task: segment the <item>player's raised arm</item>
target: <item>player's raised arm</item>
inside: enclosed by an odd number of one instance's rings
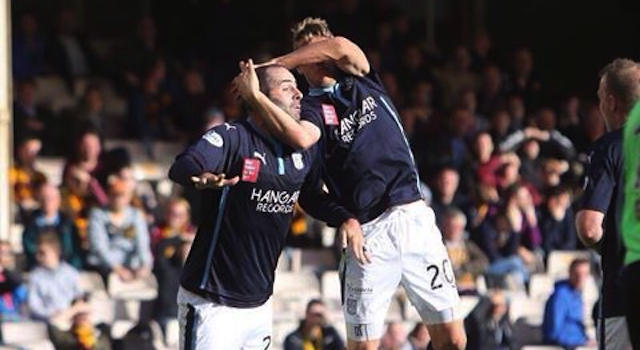
[[[318,63],[328,61],[334,62],[339,69],[346,73],[358,76],[363,76],[369,73],[370,69],[370,64],[364,53],[360,47],[350,40],[344,37],[337,36],[335,37],[317,37],[310,39],[302,39],[297,49],[289,53],[271,60],[265,64],[279,64],[291,69],[297,68],[302,65]]]
[[[261,119],[272,133],[283,142],[296,149],[306,149],[310,147],[318,141],[321,135],[320,129],[312,123],[295,118],[278,106],[263,93],[260,88],[256,71],[253,64],[252,59],[247,62],[240,62],[241,73],[234,80],[234,85],[240,95],[255,112],[256,117]],[[302,97],[302,93],[297,88],[295,82],[282,81],[275,84],[281,88],[295,90],[294,92],[298,94],[297,105],[293,107],[299,114],[300,110],[299,102]],[[265,70],[270,68],[266,66],[258,69]]]

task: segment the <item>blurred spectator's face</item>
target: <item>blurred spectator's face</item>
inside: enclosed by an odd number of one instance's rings
[[[131,193],[125,191],[121,191],[123,192],[111,193],[109,196],[110,207],[115,211],[119,211],[124,209],[128,207],[131,203],[132,197]]]
[[[429,82],[423,81],[418,83],[413,91],[413,95],[414,103],[419,106],[430,106],[433,98],[433,85]]]
[[[536,119],[537,127],[543,130],[554,130],[556,126],[556,117],[555,113],[552,109],[546,108],[541,110],[538,114]]]
[[[443,237],[446,241],[451,242],[461,242],[464,237],[465,225],[465,221],[463,217],[459,217],[455,215],[447,215],[444,219],[442,225],[442,231]]]
[[[82,155],[82,159],[87,160],[97,160],[101,152],[101,144],[98,135],[91,133],[86,133],[82,138],[80,142],[79,147]]]
[[[56,213],[60,209],[61,197],[60,192],[57,187],[50,184],[44,184],[41,188],[39,193],[38,200],[40,207],[42,211],[48,214],[52,213]]]
[[[127,191],[133,193],[136,187],[136,181],[133,169],[130,167],[123,167],[117,174],[118,178],[122,181],[125,186]]]
[[[14,269],[15,260],[14,262],[14,256],[12,252],[10,244],[6,243],[0,243],[0,266],[4,268]]]
[[[41,266],[45,268],[50,269],[56,268],[59,264],[60,258],[60,252],[54,246],[47,244],[41,244],[37,246],[36,255],[36,259]]]
[[[451,122],[452,124],[452,129],[455,135],[455,136],[462,137],[468,133],[473,124],[473,117],[469,110],[463,109],[458,108],[452,112]]]
[[[36,139],[30,139],[23,142],[19,147],[17,154],[18,160],[21,165],[26,166],[32,166],[35,162],[42,146],[41,142]]]
[[[579,98],[575,96],[571,96],[566,103],[565,107],[567,114],[572,115],[577,115],[579,110],[580,104]]]
[[[516,201],[519,207],[523,209],[533,205],[533,199],[531,193],[526,187],[522,186],[517,190],[516,197]]]
[[[477,101],[476,94],[471,90],[466,90],[460,95],[460,99],[459,104],[468,110],[472,113],[475,113],[477,105]]]
[[[459,176],[458,172],[452,169],[446,169],[441,172],[436,183],[438,192],[445,196],[453,196],[456,192],[458,188],[459,184]]]
[[[194,95],[203,93],[205,91],[204,84],[202,77],[198,72],[194,71],[190,71],[185,74],[184,79],[184,83],[185,89],[188,94]]]
[[[399,93],[399,87],[398,82],[396,77],[393,73],[389,72],[386,72],[381,75],[381,79],[386,89],[390,96],[397,96]]]
[[[590,267],[588,263],[582,263],[576,265],[570,270],[569,277],[569,281],[572,286],[576,289],[581,290],[583,289],[590,274]]]
[[[17,90],[17,94],[16,99],[23,105],[29,106],[35,104],[35,97],[36,89],[35,85],[31,82],[21,82]]]
[[[581,124],[585,133],[591,140],[595,140],[605,133],[606,130],[604,122],[604,118],[601,113],[599,108],[593,107],[588,110],[581,122]]]
[[[420,68],[422,64],[422,54],[419,48],[415,46],[410,46],[405,50],[404,59],[404,63],[406,67],[412,70],[416,70]]]
[[[38,25],[37,21],[34,15],[29,13],[27,13],[22,16],[20,23],[20,28],[23,34],[28,37],[35,35],[37,33]]]
[[[523,118],[526,112],[524,102],[522,98],[518,96],[513,96],[509,98],[507,103],[508,105],[507,107],[510,114],[517,118]]]
[[[495,112],[492,116],[491,121],[491,128],[499,135],[506,135],[511,125],[511,119],[509,113],[506,111],[500,110]]]
[[[508,311],[508,306],[504,296],[501,294],[495,294],[490,297],[491,304],[490,315],[492,319],[497,320],[501,319]]]
[[[526,76],[530,74],[533,68],[533,60],[530,50],[526,49],[521,49],[516,52],[514,62],[514,66],[516,74],[520,76]]]
[[[138,36],[142,41],[146,42],[153,41],[156,36],[156,28],[155,24],[151,18],[147,17],[142,18],[138,24],[138,28],[137,32]]]
[[[533,160],[533,159],[537,159],[538,155],[539,155],[540,147],[537,141],[535,140],[527,140],[522,147],[523,147],[523,151],[526,158]]]
[[[169,227],[173,229],[182,229],[189,224],[189,212],[187,206],[179,202],[172,202],[166,212],[167,217],[165,219]]]
[[[471,62],[471,59],[467,48],[463,46],[459,46],[454,50],[453,62],[456,68],[460,70],[468,70],[470,66]]]
[[[77,22],[76,24],[75,14],[70,10],[66,9],[59,12],[57,21],[58,29],[59,33],[67,35],[72,34],[76,29]]]
[[[104,103],[103,100],[102,95],[100,91],[96,89],[92,89],[86,92],[85,99],[87,108],[91,111],[101,111],[103,108]]]
[[[487,33],[479,33],[474,37],[473,46],[473,47],[476,53],[478,53],[482,55],[486,55],[490,49],[491,47],[491,39]]]
[[[486,66],[483,72],[483,84],[485,91],[494,92],[499,91],[501,84],[501,74],[499,68],[496,66]]]
[[[482,133],[476,137],[476,149],[478,156],[481,161],[488,161],[490,158],[494,150],[494,145],[490,135],[487,133]]]
[[[551,208],[559,208],[568,209],[571,203],[570,202],[570,197],[568,193],[564,192],[563,193],[556,195],[552,196],[548,201],[548,206]]]
[[[313,304],[306,313],[305,320],[309,326],[322,326],[325,322],[325,309],[324,305],[320,304]]]

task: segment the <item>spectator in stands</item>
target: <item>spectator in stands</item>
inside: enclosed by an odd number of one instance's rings
[[[206,112],[212,107],[213,102],[209,94],[206,92],[204,78],[201,72],[196,69],[190,69],[185,72],[182,77],[182,81],[181,94],[176,104],[175,124],[181,133],[191,138],[200,136],[202,133],[200,128],[204,121]]]
[[[586,332],[585,319],[583,311],[584,307],[581,293],[590,274],[590,266],[588,260],[584,259],[575,259],[571,264],[569,268],[569,279],[557,282],[553,292],[546,303],[542,328],[544,342],[547,344],[560,346],[567,350],[571,350],[581,346],[592,346],[596,344],[595,340],[589,338]]]
[[[482,68],[481,86],[478,95],[478,109],[483,115],[487,116],[505,102],[506,96],[506,90],[503,77],[503,74],[499,66],[493,64],[489,64]]]
[[[15,270],[15,259],[9,241],[0,241],[0,320],[3,322],[21,320],[27,315],[26,301],[27,303],[27,290],[23,284],[19,272]]]
[[[107,201],[106,195],[103,188],[96,178],[96,175],[100,168],[100,157],[102,153],[102,140],[99,134],[94,130],[89,129],[81,131],[73,140],[71,151],[67,158],[63,172],[63,181],[65,181],[69,175],[71,179],[79,180],[83,183],[86,183],[87,188],[86,195],[92,201],[100,205],[105,205]]]
[[[527,105],[532,106],[539,102],[542,86],[537,74],[534,70],[534,60],[530,49],[526,47],[519,48],[513,53],[511,69],[509,78],[511,87],[515,92],[522,95],[524,100]]]
[[[20,15],[18,21],[19,25],[14,33],[11,45],[12,51],[12,57],[13,75],[14,79],[32,79],[45,72],[45,47],[44,42],[38,30],[38,22],[34,13],[29,12],[25,12]]]
[[[295,331],[286,336],[283,345],[283,350],[343,350],[345,346],[343,341],[335,328],[327,324],[324,303],[318,299],[313,299],[307,303],[305,317]]]
[[[83,294],[79,286],[79,272],[61,259],[62,250],[58,238],[54,235],[44,235],[38,239],[36,255],[38,264],[29,275],[28,290],[28,305],[32,317],[37,320],[54,323],[69,321],[76,313],[88,311],[88,305],[83,299]]]
[[[88,77],[99,70],[97,57],[91,48],[87,40],[81,36],[74,11],[68,8],[61,8],[56,15],[55,24],[55,34],[50,40],[48,44],[47,51],[48,60],[54,73],[62,77],[66,82],[70,91],[74,92],[75,87],[74,84],[76,79]]]
[[[567,188],[556,186],[547,190],[543,204],[539,206],[537,211],[538,221],[538,225],[542,234],[542,246],[545,256],[548,257],[549,253],[555,250],[573,250],[577,249],[577,237],[574,224],[574,214],[571,208],[571,196]]]
[[[90,212],[87,232],[90,244],[89,249],[88,263],[105,277],[110,273],[114,273],[124,282],[139,278],[144,278],[150,274],[152,265],[152,256],[149,241],[149,235],[144,216],[140,211],[131,206],[133,191],[126,181],[114,176],[109,179],[108,200],[107,206],[95,208]]]
[[[157,247],[161,241],[178,237],[193,237],[195,234],[195,229],[190,220],[190,213],[191,209],[189,203],[185,200],[181,198],[172,198],[166,205],[164,213],[163,222],[159,225],[152,228],[150,232],[151,247]],[[157,255],[163,255],[162,251],[157,250],[153,252]]]
[[[478,229],[473,238],[478,244],[489,259],[490,263],[487,272],[488,277],[493,278],[489,282],[500,285],[511,282],[513,283],[507,286],[513,289],[522,289],[529,278],[530,273],[519,253],[519,246],[520,238],[518,234],[512,226],[504,207],[503,209],[485,219]],[[508,279],[507,276],[513,276]]]
[[[137,21],[134,35],[129,42],[122,47],[117,54],[116,63],[123,75],[120,77],[123,81],[126,92],[133,90],[140,87],[143,77],[143,73],[148,65],[157,57],[162,57],[163,53],[159,46],[159,41],[157,35],[157,28],[153,18],[146,16],[142,16]]]
[[[408,336],[408,341],[411,346],[411,350],[426,350],[429,344],[431,339],[428,330],[427,325],[422,322],[418,322]]]
[[[489,264],[488,258],[476,244],[470,240],[465,229],[467,220],[463,212],[453,206],[443,211],[441,219],[442,220],[441,229],[444,241],[450,258],[457,285],[460,293],[471,294],[476,293],[476,279],[485,272]]]
[[[27,221],[31,213],[37,206],[33,192],[38,185],[46,180],[45,175],[37,169],[35,163],[42,146],[40,140],[34,137],[24,137],[18,144],[15,150],[15,161],[9,172],[9,179],[10,185],[13,191],[13,201],[17,204],[19,212],[18,221],[23,223]]]
[[[402,323],[392,321],[388,323],[386,331],[380,340],[380,345],[379,350],[411,350],[411,345],[408,341],[406,331]]]
[[[442,219],[446,210],[453,207],[463,211],[468,219],[471,215],[470,203],[467,197],[462,194],[462,191],[459,191],[460,178],[460,174],[456,168],[444,166],[439,172],[434,182],[434,186],[430,187],[433,195],[432,200],[430,205],[435,212],[437,223],[441,229]]]
[[[166,62],[161,58],[156,58],[146,69],[142,77],[140,87],[131,93],[129,97],[129,105],[130,131],[134,134],[130,135],[137,138],[142,138],[146,143],[155,140],[166,140],[175,138],[176,134],[173,116],[175,112],[174,101],[174,97],[168,86],[166,66]]]
[[[153,319],[157,321],[165,333],[166,331],[166,324],[172,319],[177,319],[178,313],[177,296],[180,285],[180,277],[183,265],[188,255],[194,237],[187,235],[180,235],[161,239],[157,245],[157,254],[154,260],[154,265],[153,272],[157,280],[159,288],[153,311]]]
[[[470,70],[471,66],[471,58],[468,50],[465,46],[459,45],[454,48],[451,59],[447,64],[444,70],[440,72],[438,77],[442,87],[444,106],[450,108],[454,106],[455,99],[463,89],[472,89],[474,92],[478,85],[478,77]]]
[[[465,321],[465,327],[467,330],[469,339],[468,346],[469,349],[483,350],[515,350],[514,340],[515,336],[509,316],[509,304],[505,295],[501,290],[492,290],[486,296],[482,296],[480,301],[476,307]]]
[[[29,79],[16,81],[15,88],[15,97],[13,105],[14,127],[14,140],[18,141],[30,137],[34,137],[40,139],[48,148],[57,146],[51,144],[46,128],[52,117],[51,111],[37,104],[36,99],[36,81]]]
[[[85,91],[80,104],[76,110],[74,111],[70,121],[74,125],[73,129],[78,131],[85,130],[95,130],[98,135],[104,138],[107,127],[107,116],[105,112],[105,104],[102,92],[97,85],[89,85]],[[111,120],[108,122],[112,123],[115,121]]]
[[[89,246],[86,235],[87,225],[87,220],[89,211],[93,206],[98,204],[97,201],[90,191],[91,185],[95,179],[88,173],[75,165],[71,165],[66,168],[66,173],[63,174],[63,181],[61,189],[62,197],[61,211],[72,220],[83,256],[87,253]]]
[[[56,350],[112,350],[110,331],[110,327],[104,324],[93,325],[88,311],[79,311],[71,318],[71,328],[67,331],[63,330],[53,325],[49,325],[49,331],[50,339]],[[133,349],[144,350],[138,347]]]
[[[44,234],[53,234],[58,237],[61,245],[61,249],[62,259],[79,270],[82,266],[82,258],[79,246],[78,238],[72,220],[60,210],[61,198],[59,189],[50,183],[43,183],[37,190],[36,197],[40,208],[34,212],[29,221],[25,224],[25,229],[22,235],[22,243],[28,270],[36,266],[36,259],[37,243],[40,236]]]

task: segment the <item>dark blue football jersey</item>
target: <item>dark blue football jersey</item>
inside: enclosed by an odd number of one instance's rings
[[[190,177],[207,172],[216,174],[225,173],[228,177],[241,176],[238,185],[217,190],[203,190],[201,219],[196,237],[182,272],[181,287],[215,302],[235,307],[253,307],[263,304],[272,294],[275,269],[287,234],[295,204],[302,197],[306,206],[316,213],[320,219],[337,226],[352,215],[338,206],[322,191],[320,180],[321,165],[317,146],[303,151],[296,151],[263,134],[250,120],[237,123],[225,124],[212,129],[177,157],[168,174],[172,180],[185,186],[192,186]]]
[[[580,204],[580,209],[586,209],[598,211],[605,214],[604,225],[604,231],[601,246],[603,280],[602,287],[602,317],[615,317],[624,315],[622,287],[622,274],[624,251],[621,233],[619,229],[620,209],[623,197],[622,188],[623,167],[622,152],[622,130],[620,129],[606,134],[596,141],[591,150],[587,170],[584,191]]]
[[[399,117],[377,74],[373,70],[363,77],[348,75],[338,79],[337,84],[329,88],[319,89],[311,89],[302,101],[302,119],[312,122],[322,130],[322,144],[326,169],[324,178],[329,190],[341,199],[341,203],[363,223],[373,220],[391,206],[412,202],[421,198],[418,175],[412,154],[400,122]]]

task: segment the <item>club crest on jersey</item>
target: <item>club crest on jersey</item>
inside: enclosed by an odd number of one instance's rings
[[[293,153],[292,156],[293,164],[296,170],[301,170],[304,168],[304,164],[302,154],[298,153]]]
[[[224,142],[222,136],[215,131],[211,130],[204,135],[203,138],[204,139],[212,145],[212,146],[220,148],[223,146]]]
[[[321,104],[325,124],[327,125],[331,125],[335,126],[340,124],[339,123],[337,113],[334,106],[329,104]]]

